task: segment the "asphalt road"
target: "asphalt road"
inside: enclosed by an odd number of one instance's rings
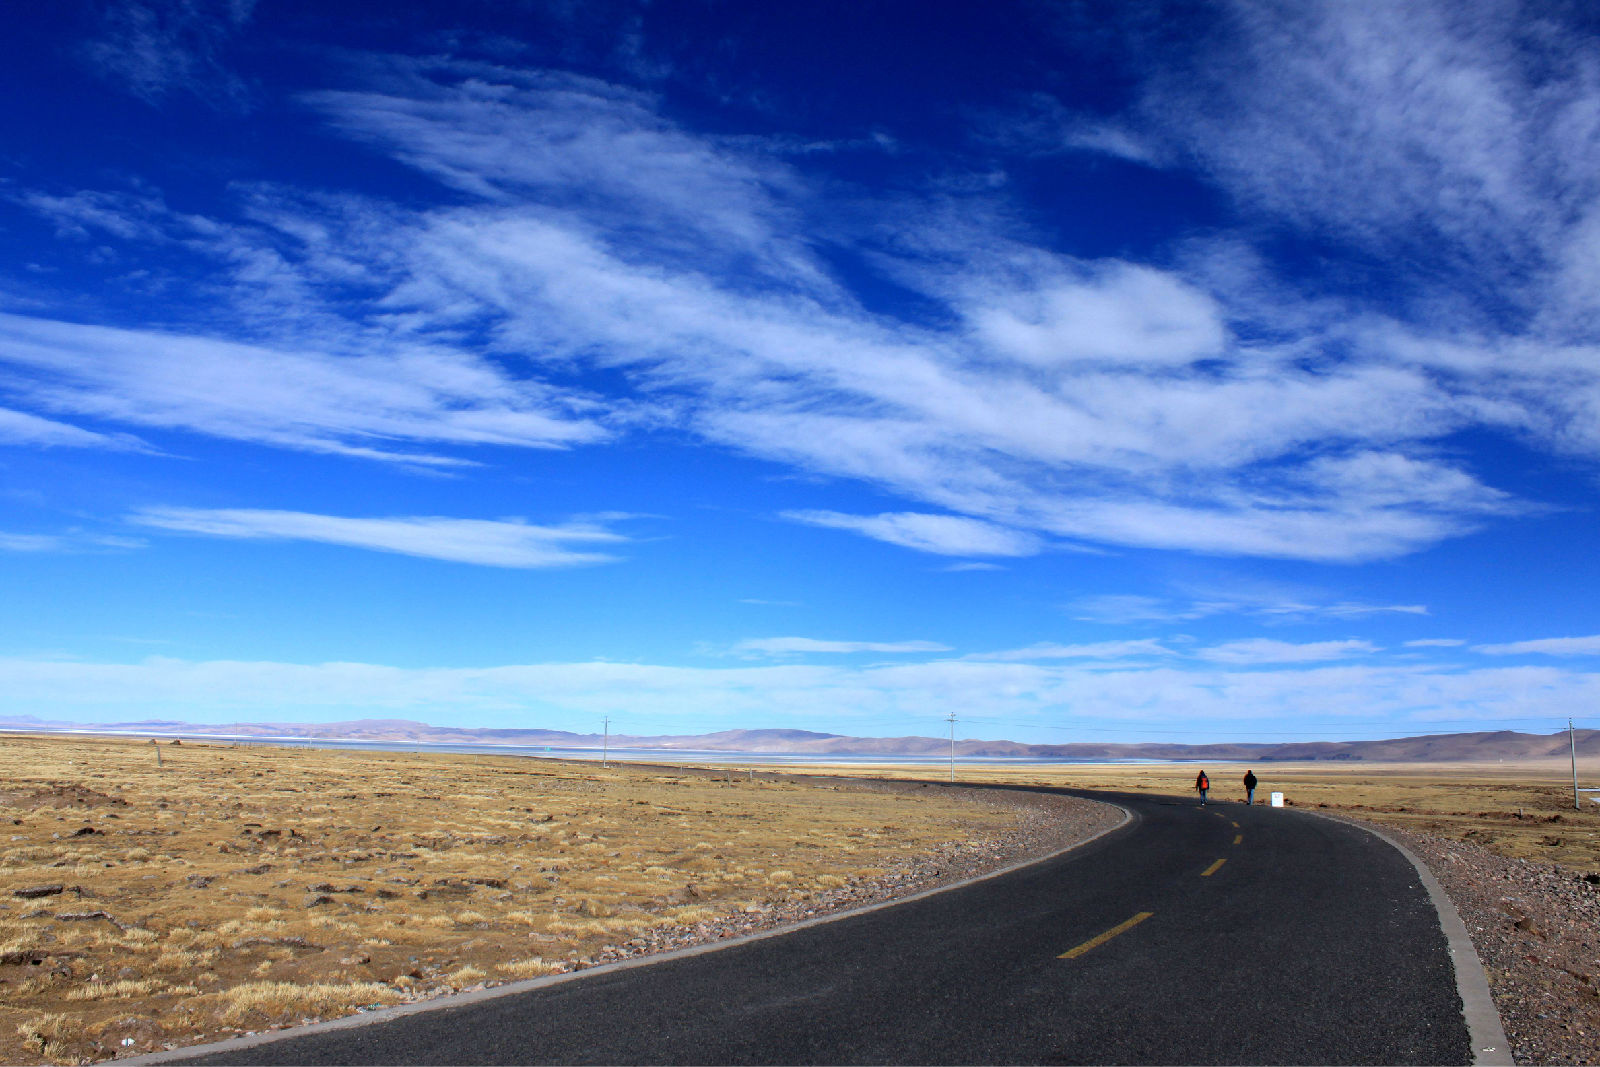
[[[1136,815],[1126,827],[1080,850],[1008,875],[877,911],[710,953],[565,982],[524,993],[347,1029],[327,1030],[186,1061],[195,1063],[350,1064],[1090,1063],[1119,1064],[1471,1063],[1471,1049],[1438,916],[1407,859],[1362,830],[1291,810],[1119,794],[1086,794],[1116,801]]]

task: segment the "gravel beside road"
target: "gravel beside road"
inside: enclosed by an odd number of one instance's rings
[[[1600,876],[1588,876],[1555,866],[1499,856],[1475,844],[1397,829],[1384,824],[1380,828],[1424,860],[1448,893],[1469,932],[1486,970],[1490,988],[1518,1064],[1600,1064],[1600,883]]]

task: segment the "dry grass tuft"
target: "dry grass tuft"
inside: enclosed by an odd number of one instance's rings
[[[525,979],[543,976],[554,972],[558,969],[537,956],[529,959],[510,961],[495,965],[497,972],[511,979]]]
[[[67,1014],[57,1013],[41,1013],[18,1025],[15,1030],[27,1050],[54,1063],[72,1064],[77,1062],[77,1058],[63,1051],[67,1043],[81,1028],[80,1022]]]
[[[468,965],[457,970],[446,977],[446,982],[454,988],[459,989],[481,982],[487,978],[486,972],[474,966]]]
[[[112,982],[92,981],[72,989],[65,994],[64,999],[70,1001],[87,1001],[147,995],[165,988],[167,983],[158,980],[148,979],[146,980],[120,980]]]
[[[402,998],[393,988],[375,982],[298,984],[290,982],[253,982],[231,988],[214,995],[224,1006],[221,1015],[223,1021],[234,1024],[267,1025],[309,1018],[347,1014],[357,1008],[373,1004],[393,1004]]]

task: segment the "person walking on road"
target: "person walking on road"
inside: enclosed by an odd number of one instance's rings
[[[1253,770],[1248,769],[1243,779],[1247,797],[1247,805],[1253,805],[1253,795],[1258,783],[1257,777],[1253,774]]]
[[[1199,792],[1201,807],[1206,805],[1207,793],[1209,789],[1209,779],[1205,771],[1201,770],[1197,776],[1195,783],[1195,788]]]

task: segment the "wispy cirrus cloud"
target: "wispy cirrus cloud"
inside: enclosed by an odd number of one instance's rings
[[[466,460],[419,450],[418,445],[562,447],[604,439],[609,432],[589,416],[593,406],[506,371],[491,360],[421,344],[361,354],[312,350],[289,350],[164,331],[119,329],[0,314],[0,365],[27,371],[0,379],[0,390],[44,409],[128,424],[174,429],[289,448],[428,466],[452,466]],[[128,447],[132,437],[92,434],[24,414],[0,414],[0,436],[35,437],[39,442]]]
[[[915,513],[886,513],[873,516],[848,514],[822,510],[797,510],[782,513],[784,518],[811,525],[854,532],[870,538],[933,554],[955,556],[1026,556],[1035,554],[1043,549],[1042,540],[1030,534],[969,517]]]
[[[1587,38],[1523,16],[1515,3],[1421,3],[1383,7],[1334,3],[1233,3],[1219,6],[1212,30],[1194,47],[1165,53],[1144,79],[1142,102],[1130,117],[1144,133],[1198,160],[1211,177],[1247,207],[1311,232],[1426,265],[1411,281],[1427,286],[1448,270],[1448,285],[1475,289],[1494,299],[1548,301],[1552,266],[1559,270],[1572,241],[1582,240],[1600,185],[1594,165],[1600,158],[1600,128],[1593,113],[1597,95]]]
[[[891,654],[906,654],[950,651],[949,646],[929,641],[910,641],[886,642],[825,640],[791,636],[740,640],[731,648],[735,654],[750,655],[783,656],[812,653],[833,654],[880,653]]]
[[[223,387],[224,409],[150,382],[186,371],[184,346],[130,330],[145,347],[138,373],[110,379],[98,366],[127,367],[117,336],[13,317],[11,332],[59,335],[22,395],[47,413],[73,411],[303,447],[445,464],[461,460],[426,448],[491,440],[526,448],[601,441],[632,405],[703,440],[825,475],[866,481],[921,508],[871,517],[801,511],[813,521],[941,555],[1023,556],[1063,540],[1228,555],[1348,562],[1397,556],[1463,533],[1525,506],[1433,446],[1455,432],[1485,428],[1600,457],[1600,425],[1560,416],[1600,387],[1592,361],[1575,345],[1530,355],[1503,336],[1441,337],[1347,295],[1304,294],[1200,257],[1158,264],[1062,254],[1008,222],[1003,193],[915,192],[877,196],[866,229],[825,208],[839,192],[760,140],[702,135],[664,118],[652,95],[571,75],[454,62],[371,61],[367,87],[306,96],[330,127],[447,184],[455,202],[416,210],[253,191],[249,226],[224,227],[207,245],[233,269],[232,313],[269,332],[253,294],[303,323],[294,334],[200,366],[301,366],[307,335],[341,355],[304,364],[333,384],[275,403],[280,393]],[[867,304],[818,249],[832,241],[937,313],[899,317]],[[1337,132],[1359,100],[1328,118],[1268,110],[1257,127],[1219,127],[1209,173],[1244,190],[1243,153],[1274,123],[1314,120]],[[598,398],[551,384],[568,370],[601,372],[622,387]],[[430,384],[412,398],[389,397],[376,384],[400,373]],[[1251,193],[1269,203],[1303,197],[1290,183]],[[59,352],[66,334],[97,351],[87,363]],[[354,296],[305,316],[329,287]],[[83,203],[53,210],[92,227]],[[474,337],[476,356],[459,353],[459,338]],[[1281,166],[1314,158],[1317,141]],[[1438,151],[1468,153],[1470,137]],[[1151,100],[1171,88],[1151,80]]]
[[[973,654],[964,658],[971,660],[1005,662],[1031,662],[1045,660],[1076,659],[1091,660],[1116,660],[1154,656],[1161,657],[1176,656],[1176,652],[1155,639],[1094,642],[1078,644],[1062,644],[1042,642],[1025,648],[986,653]]]
[[[1376,653],[1381,650],[1369,641],[1357,639],[1296,643],[1259,638],[1233,641],[1197,650],[1194,654],[1199,658],[1214,662],[1241,666],[1261,664],[1304,663],[1354,658]]]
[[[150,447],[132,435],[102,433],[24,412],[0,408],[0,443],[52,447],[72,447],[148,451]]]
[[[1118,624],[1149,622],[1174,623],[1228,615],[1241,615],[1272,623],[1304,622],[1323,619],[1351,619],[1390,614],[1428,615],[1426,604],[1375,604],[1344,600],[1332,600],[1295,591],[1266,588],[1230,588],[1223,586],[1201,590],[1187,598],[1108,594],[1080,598],[1064,606],[1079,621]]]
[[[186,90],[215,105],[240,106],[246,95],[245,83],[220,59],[226,42],[249,21],[257,0],[116,0],[103,6],[100,34],[80,47],[83,64],[98,76],[117,83],[148,102],[157,103],[176,90]]]
[[[1600,655],[1600,634],[1590,636],[1536,639],[1498,644],[1474,645],[1472,651],[1488,655],[1519,655],[1530,654],[1564,656]]]
[[[964,326],[953,333],[887,320],[863,310],[791,229],[812,193],[795,170],[662,124],[646,99],[593,84],[476,70],[497,88],[452,89],[433,72],[411,94],[325,94],[315,99],[341,128],[491,202],[433,218],[420,240],[430,268],[413,292],[437,304],[441,280],[451,298],[496,316],[505,342],[541,352],[589,352],[671,389],[689,424],[708,439],[831,474],[867,479],[971,518],[1070,538],[1226,553],[1335,559],[1387,557],[1465,530],[1511,502],[1461,469],[1410,453],[1409,445],[1471,421],[1463,405],[1414,371],[1372,360],[1302,368],[1300,350],[1249,349],[1234,337],[1227,308],[1203,285],[1169,270],[1113,260],[1082,262],[1017,243],[935,207],[932,224],[910,224],[874,262],[901,282],[947,304]],[[587,139],[568,159],[544,150],[579,118],[601,130],[633,132],[602,160],[588,163]],[[644,182],[700,190],[707,180],[724,191],[713,210],[639,189]],[[724,256],[746,256],[752,234],[771,248],[734,282],[717,269]],[[692,264],[659,237],[686,225],[704,239]],[[585,205],[569,202],[573,168],[582,168],[600,194]],[[1336,441],[1365,442],[1303,459],[1299,450]],[[539,190],[539,206],[510,204],[527,187]],[[695,180],[678,181],[684,159],[699,160]],[[1182,492],[1164,482],[1185,470]]]
[[[48,534],[25,534],[0,532],[0,552],[33,553],[65,553],[136,549],[144,546],[145,542],[139,539],[114,535],[100,534],[74,529],[62,533]]]
[[[152,507],[130,514],[129,521],[141,526],[206,536],[253,540],[284,540],[316,542],[478,565],[514,568],[566,567],[612,562],[618,557],[597,550],[626,543],[628,538],[593,522],[575,522],[554,526],[540,526],[512,520],[475,520],[426,516],[375,518],[355,518],[279,510]]]

